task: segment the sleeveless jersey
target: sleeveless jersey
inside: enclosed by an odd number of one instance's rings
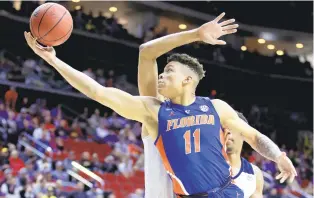
[[[241,167],[239,172],[233,177],[232,178],[234,181],[235,185],[237,185],[244,193],[244,198],[248,198],[255,192],[256,188],[256,175],[253,168],[254,165],[253,165],[243,158],[241,158]]]
[[[162,163],[160,155],[154,144],[154,143],[153,139],[149,136],[147,136],[143,138],[144,148],[144,160],[145,182],[145,198],[173,198],[174,196],[171,180],[164,167]]]
[[[158,115],[158,135],[155,144],[160,153],[164,165],[173,182],[174,193],[182,195],[188,195],[206,192],[210,190],[221,186],[228,182],[230,175],[230,167],[228,163],[224,145],[224,139],[219,117],[212,104],[209,98],[200,97],[196,97],[195,102],[188,106],[184,106],[171,103],[171,101],[166,101],[161,104]]]

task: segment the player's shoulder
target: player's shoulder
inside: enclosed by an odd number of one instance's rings
[[[221,120],[224,120],[232,117],[236,117],[237,115],[233,108],[226,102],[220,99],[211,99],[211,103],[212,103],[219,116]]]
[[[210,100],[215,107],[216,108],[225,108],[229,106],[230,105],[226,102],[220,99],[212,99]]]

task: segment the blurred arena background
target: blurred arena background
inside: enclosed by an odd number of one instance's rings
[[[199,87],[197,94],[225,100],[248,118],[250,124],[268,136],[287,152],[297,169],[299,177],[291,184],[280,184],[273,178],[277,171],[275,164],[258,155],[246,145],[242,154],[251,162],[259,166],[264,172],[266,198],[302,198],[313,197],[313,30],[313,2],[214,2],[210,1],[196,2],[97,2],[74,0],[70,2],[59,2],[70,10],[74,20],[75,31],[66,43],[55,49],[60,58],[104,85],[116,87],[137,96],[137,67],[139,44],[167,34],[197,27],[222,12],[226,12],[228,17],[234,17],[240,25],[238,34],[225,37],[228,46],[212,46],[196,43],[175,49],[176,52],[185,52],[199,58],[207,71],[205,78]],[[23,32],[29,30],[29,18],[33,10],[46,1],[1,1],[0,6],[0,87],[1,91],[0,118],[0,197],[15,198],[55,197],[92,198],[96,197],[113,198],[142,198],[144,185],[143,158],[143,147],[140,136],[141,124],[127,120],[80,94],[62,79],[60,75],[30,51],[24,39]],[[161,66],[165,62],[165,55],[158,60]]]

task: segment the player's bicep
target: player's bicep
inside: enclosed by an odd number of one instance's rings
[[[263,198],[263,194],[264,180],[262,171],[257,167],[255,166],[253,166],[254,172],[256,175],[256,189],[254,193],[250,198]]]
[[[141,96],[149,96],[156,97],[157,95],[157,89],[158,73],[158,69],[156,59],[148,58],[140,54],[142,53],[140,52],[138,67],[138,82],[139,92]]]
[[[258,131],[256,130],[240,118],[234,109],[229,105],[225,102],[221,100],[213,100],[213,103],[220,117],[223,128],[227,128],[233,132],[236,133],[240,133],[244,140],[252,146],[254,146],[254,142]]]
[[[126,118],[142,122],[145,118],[145,117],[149,116],[149,112],[147,110],[144,101],[146,99],[145,97],[137,96],[133,96],[128,93],[118,89],[114,88],[113,88],[102,87],[97,89],[94,99],[98,102],[110,108],[115,111],[120,115]]]

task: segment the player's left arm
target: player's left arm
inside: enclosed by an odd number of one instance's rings
[[[251,198],[263,198],[263,192],[264,180],[262,171],[257,167],[253,165],[253,169],[256,176],[256,189],[254,193],[249,197]]]
[[[277,176],[277,179],[281,178],[280,182],[284,182],[289,176],[291,183],[297,174],[295,169],[292,163],[288,157],[286,157],[285,153],[281,152],[279,148],[272,140],[255,129],[248,124],[240,118],[232,107],[225,102],[221,100],[216,99],[211,101],[212,102],[220,117],[221,123],[224,128],[227,128],[233,132],[240,133],[244,140],[255,150],[260,154],[265,157],[277,163],[281,172],[281,174]]]

